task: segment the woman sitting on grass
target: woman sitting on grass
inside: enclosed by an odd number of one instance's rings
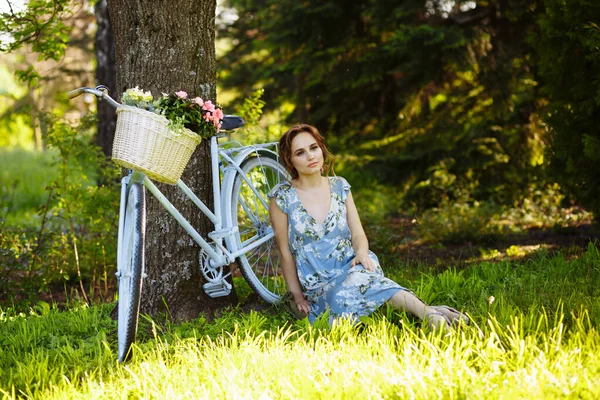
[[[321,175],[331,170],[331,156],[319,131],[313,126],[302,124],[290,128],[281,138],[279,144],[280,159],[292,177],[292,181],[279,184],[271,193],[270,216],[281,258],[283,274],[297,309],[312,322],[320,315],[328,310],[330,323],[337,318],[353,318],[371,314],[387,301],[394,308],[406,311],[427,322],[431,328],[448,328],[452,323],[461,320],[468,322],[468,317],[449,307],[426,305],[410,291],[384,276],[376,255],[371,252],[347,181],[343,177]]]

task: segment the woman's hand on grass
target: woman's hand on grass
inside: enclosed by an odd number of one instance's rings
[[[295,304],[299,311],[307,315],[310,313],[310,302],[303,297],[301,298],[295,299]]]

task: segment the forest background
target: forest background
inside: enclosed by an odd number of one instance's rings
[[[503,238],[529,234],[533,231],[573,232],[589,241],[588,230],[580,235],[582,224],[588,226],[599,213],[600,172],[596,166],[600,156],[600,5],[593,0],[387,1],[306,1],[228,0],[219,3],[217,37],[218,100],[227,112],[249,116],[263,113],[237,136],[248,141],[275,141],[288,126],[299,121],[315,124],[325,135],[336,157],[336,171],[351,182],[374,247],[391,247],[409,262],[422,261],[414,250],[426,246],[430,253],[466,242],[468,249],[451,254],[457,263],[484,258],[525,255],[520,246],[508,246]],[[92,98],[69,104],[65,92],[79,86],[96,86],[96,68],[110,62],[110,57],[99,55],[97,28],[103,24],[102,1],[31,1],[27,8],[8,2],[2,7],[2,62],[0,66],[0,202],[0,300],[3,305],[28,307],[38,299],[53,300],[59,291],[85,298],[111,299],[114,287],[118,169],[108,161],[93,120],[83,117],[97,110]]]

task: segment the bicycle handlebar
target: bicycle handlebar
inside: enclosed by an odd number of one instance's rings
[[[94,94],[97,97],[106,101],[115,108],[118,108],[121,104],[111,98],[108,94],[108,89],[105,85],[100,85],[95,88],[85,87],[78,88],[73,90],[68,93],[68,98],[72,99],[84,93]]]
[[[108,95],[108,89],[105,85],[100,85],[95,88],[85,87],[78,88],[68,92],[68,98],[72,99],[84,93],[88,93],[108,102],[112,107],[117,108],[122,105]],[[226,130],[232,130],[240,127],[244,125],[245,123],[244,119],[238,116],[232,115],[224,115],[222,123],[221,129]]]

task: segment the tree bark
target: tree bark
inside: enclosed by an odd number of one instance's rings
[[[114,97],[116,93],[115,45],[108,11],[107,0],[97,0],[95,7],[95,13],[97,24],[97,29],[95,39],[95,52],[97,64],[96,69],[96,83],[99,85],[104,85],[109,89],[109,93]],[[107,157],[111,156],[112,147],[116,124],[116,114],[114,108],[105,102],[97,102],[97,144],[102,148],[103,152]]]
[[[108,4],[116,44],[117,89],[119,93],[136,86],[149,91],[156,97],[163,93],[171,93],[182,90],[193,96],[216,100],[215,21],[216,0],[145,1],[137,0],[110,0]],[[199,247],[152,196],[147,196],[146,276],[142,297],[141,312],[152,314],[165,311],[176,320],[185,320],[197,317],[203,311],[211,318],[214,310],[233,303],[236,299],[234,293],[226,298],[210,299],[202,290],[203,278],[199,265]],[[183,179],[205,204],[212,208],[212,191],[209,140],[203,140],[194,153],[183,175]],[[158,184],[159,188],[203,236],[210,231],[211,224],[190,201],[186,201],[181,192],[174,186]]]

